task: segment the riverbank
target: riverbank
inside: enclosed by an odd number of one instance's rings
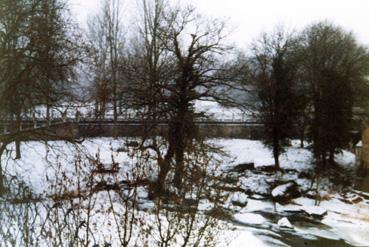
[[[352,189],[350,177],[355,172],[355,158],[353,154],[346,151],[336,156],[338,170],[315,175],[311,152],[307,149],[299,148],[299,143],[293,141],[287,151],[281,158],[281,171],[275,173],[272,168],[273,160],[270,151],[259,141],[236,139],[211,139],[210,143],[223,149],[229,155],[218,155],[221,162],[219,170],[224,177],[222,193],[227,194],[227,199],[221,206],[228,217],[221,218],[219,214],[214,216],[218,219],[214,233],[221,232],[216,238],[216,246],[240,246],[248,240],[256,246],[295,245],[295,243],[322,243],[364,246],[369,242],[369,207],[368,194]],[[106,166],[105,173],[94,175],[94,185],[105,186],[128,181],[126,177],[132,177],[132,171],[139,172],[151,181],[157,177],[157,169],[148,159],[143,162],[127,148],[122,148],[128,140],[115,140],[111,138],[86,139],[82,144],[73,145],[58,141],[45,144],[38,142],[29,142],[22,144],[22,159],[17,161],[11,159],[12,152],[2,157],[2,164],[6,164],[7,176],[14,179],[14,184],[20,181],[30,194],[34,195],[34,203],[44,203],[43,199],[47,198],[50,209],[56,203],[65,204],[65,213],[88,203],[89,199],[75,193],[88,189],[91,184],[90,177],[100,163]],[[107,203],[112,200],[112,194],[104,190],[96,191],[93,210],[81,212],[81,219],[90,215],[91,232],[98,243],[109,238],[114,247],[119,242],[117,222],[112,213],[112,205],[124,216],[124,202],[113,197],[113,204]],[[157,206],[156,202],[149,199],[148,187],[143,184],[137,187],[137,212],[142,223],[133,227],[136,241],[142,237],[139,228],[151,226],[151,230],[158,233],[156,212]],[[206,214],[215,206],[210,198],[200,197],[197,204],[198,214],[197,222],[201,226],[207,219]],[[46,212],[43,208],[44,216],[36,221],[39,228],[45,220]],[[3,210],[2,220],[13,215]],[[56,194],[65,196],[65,201],[52,197]],[[118,164],[119,170],[108,169],[113,164]],[[143,164],[138,171],[133,168],[138,163]],[[15,221],[10,229],[15,232],[17,228]],[[19,210],[21,202],[16,206],[7,207]],[[13,191],[17,197],[21,196],[21,191]],[[343,174],[347,179],[336,179]],[[286,191],[290,184],[294,189]],[[123,194],[130,191],[125,187]],[[287,191],[289,195],[284,198]]]

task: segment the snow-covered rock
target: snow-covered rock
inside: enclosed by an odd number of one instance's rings
[[[138,187],[137,190],[137,195],[139,199],[147,199],[149,195],[148,196],[148,191],[146,189],[142,187]]]
[[[265,196],[269,196],[270,195],[271,187],[266,181],[268,177],[267,175],[261,174],[257,174],[249,173],[244,176],[239,178],[238,187],[242,188],[245,191]]]
[[[277,211],[281,212],[292,213],[298,213],[303,212],[302,207],[297,205],[290,204],[284,205],[282,205],[278,203],[276,203],[276,207]]]
[[[261,200],[265,199],[265,196],[264,196],[257,194],[253,194],[249,197],[256,200]]]
[[[253,162],[250,162],[246,163],[242,163],[235,166],[232,170],[238,172],[238,173],[242,173],[248,170],[254,170],[255,168],[255,166]]]
[[[214,204],[210,202],[210,201],[206,199],[203,199],[199,201],[198,208],[199,211],[208,211],[214,208]]]
[[[289,218],[284,217],[280,219],[277,224],[281,227],[288,228],[293,228],[293,227],[289,220],[287,219]]]
[[[233,194],[231,201],[231,203],[235,206],[245,207],[247,204],[247,195],[245,193],[239,192],[237,192]]]
[[[335,155],[335,160],[337,163],[338,164],[343,167],[350,168],[354,166],[356,161],[356,155],[351,152],[344,150],[340,153]]]
[[[327,210],[321,207],[317,206],[305,206],[301,209],[310,216],[321,218],[325,216],[327,214]]]
[[[262,216],[258,214],[252,213],[239,213],[234,215],[234,218],[237,222],[245,224],[260,225],[266,222],[268,220]]]
[[[145,202],[139,204],[138,207],[142,210],[146,210],[153,209],[155,207],[155,203],[151,201],[148,200],[144,201]]]
[[[294,182],[288,182],[288,183],[280,185],[274,188],[271,193],[274,200],[280,202],[286,202],[291,199],[300,196],[300,193],[297,184]]]

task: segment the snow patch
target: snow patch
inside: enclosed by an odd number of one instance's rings
[[[239,213],[234,215],[234,218],[237,222],[245,224],[249,224],[253,225],[256,224],[260,225],[266,222],[268,220],[262,216],[258,214],[252,213]]]
[[[289,228],[293,228],[293,227],[289,220],[287,219],[289,218],[284,217],[280,219],[277,224],[281,227]]]

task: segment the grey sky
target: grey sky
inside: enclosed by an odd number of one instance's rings
[[[362,42],[369,45],[369,0],[182,0],[183,3],[191,3],[197,7],[199,12],[211,17],[223,18],[227,20],[232,31],[231,39],[240,46],[244,47],[262,32],[271,30],[277,25],[283,24],[291,29],[299,29],[315,21],[324,20],[329,20],[344,27],[349,30],[353,31],[357,38]],[[72,5],[73,12],[79,21],[84,22],[87,16],[95,13],[101,0],[70,0]],[[130,4],[138,0],[125,0],[126,4]]]

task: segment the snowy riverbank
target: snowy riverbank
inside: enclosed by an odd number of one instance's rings
[[[246,241],[252,246],[294,245],[290,242],[299,239],[307,241],[334,241],[332,243],[343,243],[365,247],[369,242],[369,195],[353,191],[350,186],[335,184],[333,179],[329,174],[318,178],[308,174],[313,174],[312,156],[310,150],[299,148],[295,141],[281,157],[281,167],[283,171],[275,173],[269,168],[273,163],[271,152],[259,141],[235,139],[212,139],[211,143],[222,146],[229,155],[222,157],[221,169],[226,172],[229,183],[229,199],[224,206],[232,215],[230,219],[222,221],[218,231],[222,234],[217,234],[217,246],[243,246]],[[10,158],[13,154],[10,152],[2,157],[2,164],[6,167],[8,177],[15,177],[22,181],[29,190],[43,198],[61,191],[75,191],[90,183],[83,180],[97,168],[90,164],[119,164],[119,171],[115,176],[107,178],[105,182],[121,181],[127,179],[140,158],[131,153],[129,149],[121,149],[124,141],[106,138],[84,140],[83,144],[73,145],[61,141],[48,143],[49,146],[39,142],[29,142],[22,144],[22,159],[17,161]],[[95,199],[92,215],[90,219],[94,226],[91,230],[99,244],[108,239],[112,243],[118,244],[118,230],[113,214],[108,213],[111,209],[106,202],[109,198],[109,192],[99,191]],[[155,203],[148,198],[145,186],[138,189],[138,214],[142,224],[137,226],[134,235],[137,242],[140,238],[140,228],[155,221]],[[283,188],[292,181],[296,185],[300,196],[294,196],[284,203],[277,202],[273,194],[283,193]],[[352,153],[346,151],[336,156],[340,168],[348,172],[354,170],[355,157]],[[139,172],[153,180],[157,175],[157,169],[149,162],[145,162],[144,167]],[[211,208],[211,201],[201,200],[199,206],[200,212],[206,212],[207,208]],[[123,214],[125,208],[116,201],[113,205]],[[152,227],[151,231],[158,233],[158,228]],[[101,173],[96,181],[104,180]],[[205,218],[199,217],[198,221],[200,225]],[[10,214],[3,214],[2,220],[6,219]],[[85,217],[87,212],[83,212],[81,218]],[[14,221],[13,230],[17,227]],[[83,204],[88,203],[83,199]],[[77,205],[75,200],[72,205]]]

